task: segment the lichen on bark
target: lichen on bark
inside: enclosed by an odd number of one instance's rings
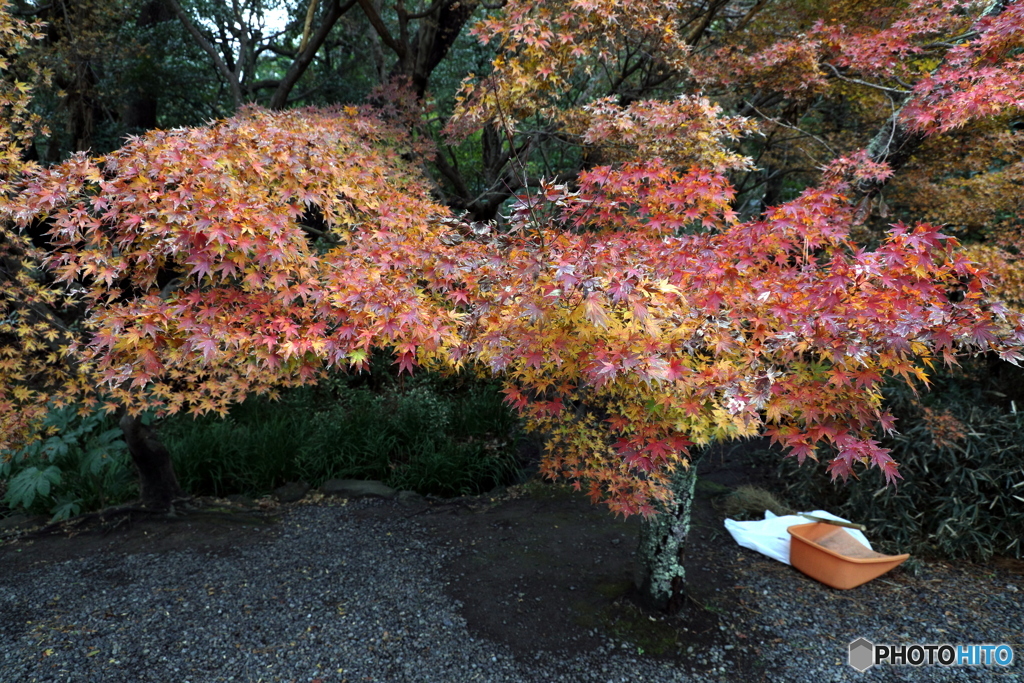
[[[678,468],[671,479],[671,489],[675,498],[671,504],[659,504],[656,514],[642,522],[637,557],[636,585],[644,600],[657,609],[671,613],[679,612],[685,594],[685,571],[684,562],[687,537],[690,529],[691,517],[696,480],[696,466]]]

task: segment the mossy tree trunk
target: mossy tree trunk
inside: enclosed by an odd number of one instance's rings
[[[691,463],[690,468],[678,468],[671,481],[671,488],[676,499],[671,505],[659,504],[658,513],[641,524],[635,583],[644,601],[654,608],[674,615],[682,608],[685,598],[685,570],[684,563],[687,539],[691,524],[691,516],[697,476],[695,465]]]

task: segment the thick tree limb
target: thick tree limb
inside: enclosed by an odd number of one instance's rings
[[[719,11],[726,6],[730,0],[717,0],[711,4],[699,23],[692,29],[685,39],[687,45],[694,46],[699,42]]]
[[[406,46],[395,40],[388,30],[382,19],[373,4],[371,0],[357,0],[374,29],[383,42],[398,55],[400,59],[404,59],[406,52]]]
[[[282,109],[287,105],[290,93],[298,81],[308,68],[316,54],[325,42],[338,20],[355,4],[356,0],[350,0],[343,5],[337,0],[330,0],[330,5],[316,32],[307,42],[304,35],[303,45],[285,75],[278,84],[268,104],[271,109]]]
[[[761,9],[767,4],[768,0],[758,0],[746,13],[740,20],[738,24],[732,30],[736,32],[743,30],[746,26]]]
[[[471,193],[462,176],[457,169],[450,164],[445,156],[446,149],[439,149],[434,161],[437,168],[440,173],[451,182],[459,199],[464,203],[471,201]]]
[[[319,0],[310,0],[304,23],[303,32],[298,51],[301,54],[308,42],[312,25],[312,22],[319,5]]]
[[[474,0],[462,0],[455,2],[448,0],[441,0],[432,4],[427,10],[412,14],[400,14],[400,22],[403,34],[403,44],[407,46],[405,53],[398,53],[399,61],[392,70],[392,75],[405,75],[410,77],[417,95],[422,97],[426,90],[430,76],[448,53],[478,5]],[[413,19],[421,19],[414,34],[409,38],[407,34],[407,23]]]

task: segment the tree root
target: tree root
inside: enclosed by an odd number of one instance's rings
[[[169,509],[160,509],[148,508],[137,502],[83,514],[70,519],[53,522],[31,529],[19,529],[0,533],[0,544],[18,539],[39,538],[55,532],[65,533],[69,536],[74,536],[97,523],[94,528],[101,530],[105,535],[126,524],[130,525],[136,518],[162,516],[171,518],[201,509],[192,497],[181,497],[172,500]]]

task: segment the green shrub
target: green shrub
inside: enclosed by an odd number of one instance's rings
[[[180,485],[192,495],[265,494],[287,481],[304,480],[316,486],[331,478],[379,479],[395,488],[445,496],[478,494],[515,479],[520,466],[516,458],[517,422],[494,383],[467,377],[447,377],[425,372],[410,378],[396,378],[378,364],[376,377],[332,375],[320,386],[284,391],[279,402],[256,396],[231,410],[228,417],[176,415],[157,425],[157,432],[171,453]],[[6,505],[34,513],[49,512],[56,520],[130,499],[138,494],[136,480],[119,427],[101,413],[78,416],[74,408],[51,410],[46,422],[48,437],[8,456],[0,466],[0,479],[6,483]]]
[[[378,479],[395,488],[445,496],[476,494],[512,480],[519,470],[514,451],[518,424],[493,383],[465,378],[447,378],[425,372],[408,379],[378,376],[372,383],[359,376],[333,375],[318,386],[285,392],[279,403],[255,396],[231,411],[227,418],[178,416],[162,424],[159,433],[172,454],[179,479],[184,489],[196,495],[263,494],[287,481],[304,480],[315,486],[331,478]]]
[[[310,409],[304,391],[288,393],[283,400],[276,402],[263,398],[255,397],[232,409],[226,418],[209,415],[196,418],[186,415],[177,415],[162,422],[157,431],[171,453],[176,474],[183,489],[194,495],[223,496],[233,494],[260,495],[291,479],[295,454],[309,418]]]
[[[786,498],[801,509],[820,507],[868,526],[871,541],[887,552],[906,552],[925,557],[961,558],[982,561],[995,554],[1024,558],[1021,538],[1024,534],[1024,415],[994,407],[952,403],[935,407],[902,404],[899,436],[885,438],[882,444],[891,449],[903,476],[897,487],[885,487],[877,471],[868,472],[846,484],[830,482],[823,466],[808,464],[799,467],[791,457],[780,463],[777,480]]]
[[[32,513],[48,512],[55,522],[78,514],[83,510],[91,510],[126,501],[137,495],[137,486],[121,431],[110,418],[101,412],[79,415],[76,406],[51,409],[44,423],[48,436],[17,451],[0,453],[0,478],[6,481],[5,503],[12,508]]]

